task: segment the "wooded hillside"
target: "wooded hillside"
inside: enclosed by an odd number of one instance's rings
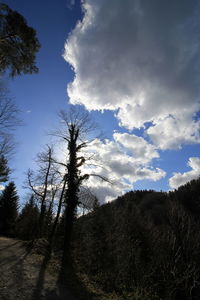
[[[125,297],[124,299],[169,299],[198,299],[200,291],[200,225],[199,221],[200,205],[199,199],[200,179],[191,182],[181,187],[176,191],[167,193],[150,191],[132,191],[110,203],[102,206],[94,212],[80,218],[76,222],[73,244],[74,250],[74,257],[78,271],[88,275],[91,280],[97,283],[106,292],[115,292]]]

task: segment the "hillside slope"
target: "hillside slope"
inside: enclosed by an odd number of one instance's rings
[[[199,253],[200,245],[200,179],[189,182],[174,192],[136,191],[130,192],[112,202],[100,207],[93,212],[78,219],[75,225],[73,245],[74,253],[74,259],[78,271],[86,276],[106,293],[114,292],[125,299],[150,300],[160,299],[165,300],[198,300],[200,293],[200,257]]]

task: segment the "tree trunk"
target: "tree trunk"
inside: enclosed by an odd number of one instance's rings
[[[61,279],[65,279],[65,275],[67,270],[70,266],[71,262],[70,247],[72,232],[74,220],[76,209],[78,202],[78,196],[77,196],[79,188],[78,174],[77,161],[77,146],[76,144],[79,132],[73,124],[69,130],[70,135],[70,139],[68,144],[69,154],[69,163],[67,166],[68,175],[67,173],[67,190],[65,196],[65,201],[66,205],[65,212],[65,232],[64,237],[63,252],[61,270]]]
[[[58,223],[58,222],[60,215],[62,206],[63,198],[64,194],[67,181],[67,176],[65,176],[64,181],[64,182],[61,194],[60,196],[58,208],[55,220],[54,219],[54,223],[50,234],[49,237],[50,252],[52,249],[52,247],[55,234]]]

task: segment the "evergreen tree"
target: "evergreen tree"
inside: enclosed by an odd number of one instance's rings
[[[1,196],[0,201],[0,234],[2,234],[8,236],[14,236],[16,221],[18,213],[18,197],[15,184],[14,182],[10,182],[5,188]]]
[[[38,208],[35,202],[33,194],[30,199],[25,205],[22,210],[19,217],[17,225],[17,233],[19,237],[20,238],[26,240],[32,240],[36,238],[38,234],[39,226],[39,217],[40,213]]]
[[[8,176],[10,172],[10,170],[7,165],[7,161],[3,155],[1,156],[0,157],[0,182],[6,182],[8,180]]]
[[[39,70],[35,65],[35,53],[39,50],[40,46],[38,39],[36,37],[36,33],[34,29],[28,26],[24,17],[17,12],[11,9],[5,4],[1,3],[0,6],[0,71],[3,72],[8,68],[11,76],[19,75],[22,73],[35,73]]]

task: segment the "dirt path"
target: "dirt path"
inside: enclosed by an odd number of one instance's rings
[[[45,300],[78,300],[71,295],[65,288],[58,288],[56,284],[56,275],[50,274],[44,267],[43,269],[42,259],[40,256],[32,254],[26,250],[21,241],[16,240],[8,238],[0,237],[0,300],[17,300],[15,299],[24,300],[22,299],[31,300],[37,300],[41,299]]]

